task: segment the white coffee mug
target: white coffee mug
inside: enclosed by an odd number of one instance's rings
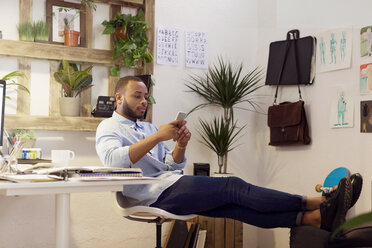
[[[75,158],[75,154],[73,151],[67,150],[51,150],[51,157],[52,163],[56,165],[57,166],[64,167],[68,166],[69,162],[69,160],[73,160]]]

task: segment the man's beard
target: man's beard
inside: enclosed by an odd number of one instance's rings
[[[143,118],[145,113],[141,114],[139,114],[139,115],[134,112],[136,111],[134,111],[130,108],[126,102],[125,101],[122,108],[124,115],[126,115],[128,117],[135,119],[141,119]]]

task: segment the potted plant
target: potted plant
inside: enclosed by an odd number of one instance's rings
[[[148,38],[145,31],[150,27],[142,20],[144,15],[142,10],[139,10],[137,14],[134,16],[130,14],[117,14],[113,20],[101,22],[105,28],[103,34],[114,34],[113,45],[113,60],[115,61],[120,60],[122,64],[130,68],[138,68],[144,66],[145,62],[147,63],[152,62],[153,58],[149,51],[149,45]],[[116,66],[111,70],[114,75],[115,71],[120,71],[120,66]]]
[[[19,24],[17,27],[19,35],[19,39],[22,41],[29,41],[33,42],[34,40],[33,26],[32,23],[28,22],[24,22],[26,23]]]
[[[44,21],[40,20],[38,21],[33,23],[34,38],[35,42],[48,43],[49,43],[49,25]]]
[[[219,173],[227,173],[227,153],[235,147],[231,146],[236,142],[238,135],[245,126],[239,128],[234,118],[234,108],[246,102],[250,108],[240,106],[240,109],[251,110],[258,112],[263,112],[256,100],[257,95],[253,94],[264,85],[261,83],[262,75],[262,69],[256,68],[245,75],[242,75],[243,64],[241,64],[235,68],[230,62],[226,62],[220,57],[217,64],[209,68],[205,75],[199,76],[191,76],[189,81],[186,85],[189,92],[193,92],[202,97],[206,102],[199,104],[190,111],[189,114],[199,109],[212,105],[220,106],[223,110],[223,116],[219,119],[215,118],[211,124],[206,121],[199,120],[202,128],[199,132],[205,145],[213,150],[218,155]]]
[[[91,66],[84,70],[78,70],[77,65],[75,64],[71,64],[67,61],[63,60],[60,65],[58,72],[54,72],[54,79],[62,85],[63,91],[63,96],[60,100],[60,108],[62,116],[79,116],[80,112],[80,99],[79,97],[82,92],[92,87],[92,75],[89,74],[93,66]]]
[[[72,15],[65,15],[64,20],[63,18],[64,26],[64,45],[69,46],[78,46],[78,44],[80,32],[73,30],[73,25],[77,17],[80,17],[80,14],[86,12],[82,9],[77,9],[71,8],[61,7],[57,9],[58,11],[59,12],[72,13]],[[85,6],[94,9],[92,10],[96,10],[96,4],[94,4],[92,0],[81,0],[82,4],[85,4]]]

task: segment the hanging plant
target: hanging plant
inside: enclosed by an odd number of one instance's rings
[[[129,14],[117,14],[113,20],[101,22],[105,27],[103,34],[114,34],[113,45],[113,59],[116,63],[117,59],[124,65],[130,68],[140,68],[146,63],[152,62],[153,58],[149,51],[149,44],[146,32],[149,27],[148,24],[143,21],[143,11],[139,10],[136,16]],[[112,73],[116,74],[121,67],[117,66],[112,69]]]

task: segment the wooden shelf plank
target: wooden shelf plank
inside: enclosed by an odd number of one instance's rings
[[[144,0],[93,0],[93,2],[100,3],[110,4],[115,5],[121,5],[132,4],[141,6],[144,5]]]
[[[83,117],[72,117],[54,116],[56,117],[42,116],[22,115],[16,114],[18,115],[6,115],[4,124],[6,129],[24,129],[41,130],[64,131],[95,131],[100,122],[107,118]]]
[[[93,49],[86,48],[82,47],[70,47],[62,45],[48,44],[34,42],[30,42],[10,40],[6,40],[0,39],[0,55],[16,56],[21,57],[35,58],[40,59],[57,60],[59,61],[63,59],[70,61],[77,62],[83,62],[96,64],[113,65],[112,58],[113,55],[111,50]]]

